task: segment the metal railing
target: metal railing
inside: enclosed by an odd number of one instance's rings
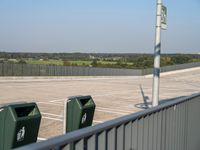
[[[100,124],[65,134],[45,141],[30,145],[17,149],[18,150],[70,150],[70,146],[73,145],[75,150],[199,150],[200,148],[200,93],[186,97],[181,97],[162,104],[156,107],[143,111],[119,118]]]
[[[154,69],[127,69],[107,68],[103,68],[83,67],[70,66],[42,65],[21,64],[4,64],[0,63],[0,76],[139,76],[143,75],[152,74],[153,70]],[[184,69],[195,67],[200,67],[200,62],[196,62],[198,63],[190,63],[186,64],[176,65],[161,67],[161,72],[165,72],[170,71]]]

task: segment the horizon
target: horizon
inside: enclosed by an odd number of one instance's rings
[[[127,53],[113,52],[112,53],[108,52],[101,52],[103,53],[99,52],[95,53],[91,52],[21,52],[23,51],[19,52],[21,51],[17,52],[15,52],[9,51],[11,52],[7,51],[8,52],[4,51],[0,51],[0,53],[8,53],[23,54],[21,53],[26,54],[30,54],[28,53],[33,54],[62,54],[60,53],[65,54],[77,54],[75,53],[80,54],[142,54],[140,55],[144,54],[151,55],[155,55],[152,53],[141,53],[133,52],[135,53],[131,52]],[[200,53],[178,53],[174,52],[176,53],[163,53],[160,55],[171,55],[169,54],[175,55],[173,54],[182,55],[200,55]]]

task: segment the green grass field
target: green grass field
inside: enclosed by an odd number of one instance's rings
[[[46,60],[40,59],[41,60],[35,59],[23,59],[25,60],[27,64],[39,64],[43,65],[41,64],[52,65],[61,65],[65,64],[63,62],[63,60],[58,60],[50,59]],[[74,65],[81,66],[87,65],[87,66],[91,65],[92,61],[86,61],[79,60],[75,61],[68,61],[69,63]],[[105,64],[103,65],[110,64],[117,64],[117,62],[115,61],[98,61],[98,63]],[[126,64],[130,65],[133,63],[128,63]]]
[[[45,60],[39,59],[41,60],[33,59],[25,59],[26,63],[29,64],[34,64],[49,65],[63,65],[63,61],[61,60],[55,60],[51,59]]]
[[[68,61],[72,64],[75,64],[79,66],[84,65],[89,65],[93,62],[91,61],[83,61],[80,60],[76,61]]]

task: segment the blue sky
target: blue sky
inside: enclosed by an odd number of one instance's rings
[[[17,51],[28,52],[103,52],[130,53],[153,53],[154,49],[155,23],[155,18],[156,0],[75,0],[71,1],[67,0],[0,0],[0,51],[8,51],[13,52]],[[163,2],[168,8],[168,29],[162,32],[162,53],[200,53],[200,0],[164,0]]]

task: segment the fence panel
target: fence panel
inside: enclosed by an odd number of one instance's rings
[[[25,76],[32,76],[32,65],[27,64],[23,64],[22,67],[23,72],[22,75]]]
[[[3,64],[0,63],[0,76],[1,76],[5,75],[3,73]]]
[[[115,127],[113,128],[108,130],[107,133],[107,149],[112,150],[116,150],[116,128]]]
[[[51,73],[48,75],[52,76],[55,76],[56,72],[55,74],[56,71],[55,68],[56,70],[55,66],[50,66],[50,68],[48,69],[50,69],[49,73]]]
[[[39,65],[39,72],[40,76],[47,76],[47,65]]]
[[[23,74],[23,65],[21,64],[13,64],[13,76],[22,76]],[[4,65],[4,67],[5,67],[5,66]]]
[[[40,76],[40,66],[38,65],[32,65],[31,68],[32,76]]]
[[[12,76],[13,74],[13,64],[3,64],[3,72],[5,73],[2,73],[6,76]]]

